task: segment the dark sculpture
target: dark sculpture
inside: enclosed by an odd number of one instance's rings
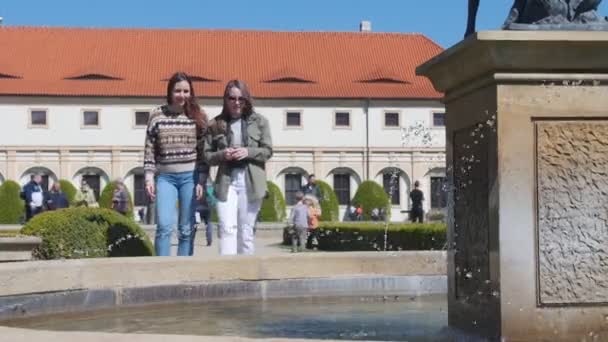
[[[602,0],[515,0],[508,16],[502,28],[506,30],[608,30],[608,21],[606,17],[599,16],[597,12],[598,7]],[[479,0],[469,0],[468,5],[468,15],[467,28],[465,37],[475,32],[475,27],[476,17],[479,5]]]

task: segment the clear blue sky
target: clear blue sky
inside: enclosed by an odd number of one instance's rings
[[[177,28],[240,29],[295,31],[356,31],[361,20],[372,21],[372,30],[378,32],[418,32],[426,35],[447,49],[462,38],[466,22],[467,0],[306,0],[302,1],[288,0],[225,0],[221,1],[197,0],[168,1],[148,0],[99,0],[95,1],[79,0],[5,0],[0,3],[0,16],[4,17],[4,25],[54,26]],[[507,14],[513,0],[481,0],[478,29],[499,29]],[[603,15],[608,14],[608,6],[605,1],[600,8]]]

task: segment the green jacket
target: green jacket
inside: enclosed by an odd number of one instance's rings
[[[248,150],[248,156],[244,161],[244,166],[246,173],[247,196],[249,201],[264,199],[267,189],[265,164],[273,155],[270,127],[267,119],[258,113],[253,113],[243,118],[243,129],[242,134],[244,145]],[[218,200],[223,202],[227,200],[228,188],[231,182],[232,163],[224,160],[224,150],[230,146],[232,135],[229,124],[220,114],[210,122],[208,131],[204,141],[204,147],[203,152],[205,161],[211,166],[219,166],[215,180],[215,193]]]

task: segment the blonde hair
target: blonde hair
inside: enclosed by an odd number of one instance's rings
[[[318,199],[315,196],[311,195],[305,195],[303,200],[306,205],[311,206],[317,209],[321,208],[320,207]]]

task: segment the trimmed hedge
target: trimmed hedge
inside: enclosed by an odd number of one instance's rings
[[[316,183],[319,187],[321,195],[320,204],[322,212],[321,216],[320,221],[325,221],[329,222],[334,221],[339,221],[339,205],[336,194],[329,184],[323,181],[317,180]]]
[[[116,188],[116,184],[113,182],[109,182],[104,188],[99,198],[98,204],[102,208],[112,209],[112,200],[114,192]],[[133,207],[133,203],[131,195],[125,185],[124,190],[126,191],[128,200],[128,208],[127,217],[134,219]]]
[[[361,205],[363,212],[363,221],[371,221],[371,213],[374,208],[385,208],[386,218],[390,220],[390,210],[391,208],[389,198],[383,187],[374,181],[363,181],[360,185],[352,201],[353,205]]]
[[[285,200],[282,193],[280,189],[277,185],[270,181],[267,182],[268,192],[268,196],[264,200],[260,211],[259,222],[282,222],[286,220],[286,205]]]
[[[317,249],[325,251],[380,251],[384,250],[385,223],[368,223],[321,222],[319,228]],[[447,240],[447,226],[443,224],[414,224],[390,223],[388,227],[387,244],[387,250],[391,251],[408,250],[443,250]],[[289,228],[285,227],[283,244],[290,245]]]
[[[24,215],[25,210],[24,203],[20,196],[21,186],[17,183],[7,179],[0,187],[0,224],[19,224]]]
[[[53,211],[47,211],[35,216],[22,228],[21,233],[25,235],[39,236],[42,240],[42,244],[34,250],[33,255],[39,259],[67,259],[104,257],[149,256],[154,255],[154,248],[147,235],[135,222],[112,210],[97,208],[76,207]]]
[[[71,182],[67,180],[61,179],[59,181],[61,189],[62,192],[65,193],[67,199],[71,207],[73,205],[74,199],[76,194],[78,190],[76,188]]]

